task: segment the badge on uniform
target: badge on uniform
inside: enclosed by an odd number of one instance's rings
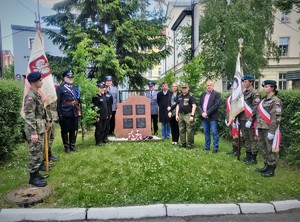
[[[276,109],[276,113],[281,113],[282,110],[281,107],[280,103],[276,103],[276,107],[277,105]]]
[[[258,103],[260,102],[260,95],[258,94],[256,94],[255,102]]]

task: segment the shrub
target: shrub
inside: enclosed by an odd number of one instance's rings
[[[21,84],[19,84],[12,80],[0,80],[0,99],[1,97],[0,104],[0,160],[1,162],[11,157],[16,146],[20,142],[21,134],[21,128],[22,122],[20,114],[22,101],[23,92],[23,88]]]

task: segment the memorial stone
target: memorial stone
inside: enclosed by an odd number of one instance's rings
[[[138,130],[142,135],[143,137],[147,136],[151,136],[151,116],[150,101],[147,97],[143,96],[132,96],[128,98],[128,99],[121,103],[118,103],[117,108],[116,114],[116,118],[115,137],[118,138],[127,138],[129,133],[132,131],[135,132]]]

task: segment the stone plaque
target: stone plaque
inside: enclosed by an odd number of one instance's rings
[[[123,105],[123,115],[132,115],[133,113],[132,109],[132,105]]]
[[[136,115],[145,115],[145,105],[141,104],[137,104],[136,107]]]
[[[150,99],[144,96],[131,96],[121,103],[117,104],[116,116],[115,133],[115,138],[123,138],[128,139],[128,134],[132,131],[135,133],[137,129],[141,133],[143,138],[147,137],[152,135],[151,130],[151,116]]]
[[[131,118],[124,118],[123,121],[123,128],[126,129],[132,129],[133,127],[133,119]]]
[[[136,121],[136,128],[146,128],[146,118],[137,118]]]

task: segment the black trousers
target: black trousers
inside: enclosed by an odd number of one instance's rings
[[[151,115],[151,119],[153,126],[151,126],[151,130],[155,131],[154,132],[154,135],[156,135],[158,130],[158,114],[153,114],[155,115]]]
[[[171,133],[172,137],[172,142],[177,142],[178,144],[179,136],[179,126],[177,121],[176,120],[176,116],[172,116],[170,120]]]
[[[106,135],[107,133],[106,128],[109,123],[109,119],[106,119],[102,120],[98,121],[100,122],[96,122],[95,135],[95,137],[96,145],[100,143],[104,143],[104,139],[108,136]]]
[[[116,111],[112,111],[112,115],[109,123],[109,130],[108,134],[111,135],[113,135],[115,127],[115,119]]]

